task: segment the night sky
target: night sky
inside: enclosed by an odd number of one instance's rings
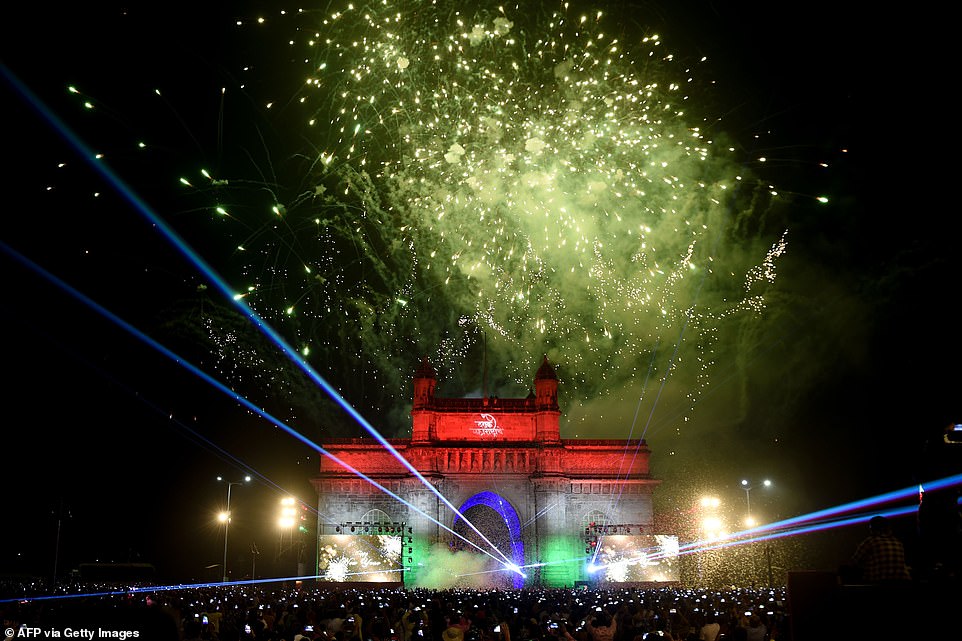
[[[213,519],[227,497],[216,477],[256,476],[250,487],[233,487],[232,565],[250,564],[250,542],[259,546],[258,575],[276,569],[278,498],[289,493],[313,504],[310,482],[319,455],[96,312],[94,302],[316,441],[362,431],[258,333],[216,285],[137,210],[135,195],[269,323],[384,436],[406,436],[411,375],[424,355],[439,369],[441,395],[493,394],[524,397],[544,353],[559,367],[563,437],[647,439],[654,475],[665,480],[655,502],[670,517],[703,492],[719,494],[738,511],[744,502],[739,480],[772,478],[775,487],[751,494],[759,510],[779,519],[913,485],[931,473],[922,451],[959,415],[958,215],[942,40],[920,18],[843,13],[826,1],[773,10],[770,3],[686,2],[579,4],[569,16],[590,16],[583,27],[551,17],[556,5],[480,3],[458,31],[449,1],[434,12],[412,1],[370,10],[374,21],[335,2],[301,14],[272,2],[166,3],[156,6],[18,7],[3,20],[4,107],[5,193],[2,228],[3,446],[6,526],[0,573],[51,574],[55,549],[60,571],[93,560],[150,562],[165,581],[215,578],[223,549],[223,530]],[[115,189],[69,142],[72,135],[123,181],[128,191]],[[843,551],[864,533],[855,527],[835,541]],[[643,101],[632,81],[657,84]],[[13,84],[20,82],[45,105],[32,104]],[[832,564],[834,549],[804,562]],[[401,13],[397,27],[370,26]],[[44,109],[65,125],[69,134],[50,125]]]

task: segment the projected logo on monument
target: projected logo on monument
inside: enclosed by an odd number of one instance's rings
[[[504,435],[504,429],[498,423],[496,417],[487,413],[481,413],[479,419],[474,421],[476,426],[471,432],[482,438],[489,437],[496,437]]]

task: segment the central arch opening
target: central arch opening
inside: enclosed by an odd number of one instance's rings
[[[460,577],[464,585],[498,588],[519,588],[524,586],[524,578],[517,573],[506,569],[498,554],[491,549],[492,544],[516,566],[524,566],[524,554],[520,531],[520,522],[514,508],[498,494],[491,492],[482,492],[468,499],[459,510],[465,519],[456,516],[453,525],[453,530],[476,546],[476,548],[458,538],[454,538],[454,550],[475,554],[479,557],[477,569]],[[466,523],[465,518],[491,543],[487,542]],[[483,554],[477,548],[488,551],[498,558],[494,559]]]

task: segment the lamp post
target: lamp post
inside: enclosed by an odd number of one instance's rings
[[[227,560],[228,548],[228,535],[231,516],[230,511],[231,489],[233,485],[243,485],[251,480],[251,476],[245,476],[243,481],[231,482],[227,482],[227,500],[226,511],[221,513],[219,518],[224,524],[225,529],[224,536],[223,569],[223,583],[229,581],[228,572]],[[217,479],[220,482],[224,482],[223,477],[218,476]]]
[[[59,554],[61,536],[62,522],[65,517],[70,518],[70,512],[68,511],[64,513],[63,499],[61,498],[59,508],[57,512],[57,525],[55,549],[53,567],[53,584],[56,585],[57,581]]]
[[[751,527],[755,524],[752,516],[750,500],[750,491],[756,487],[748,479],[744,479],[740,482],[742,487],[746,493],[746,503],[747,511],[746,526]],[[772,484],[771,480],[766,479],[761,482],[761,486],[770,487]]]

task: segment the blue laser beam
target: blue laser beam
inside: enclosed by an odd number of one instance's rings
[[[217,588],[275,583],[292,582],[317,579],[316,575],[306,575],[261,579],[255,579],[184,584],[175,584],[155,586],[129,586],[123,589],[69,594],[26,596],[0,599],[0,603],[24,603],[38,601],[51,601],[112,596],[121,596],[180,590],[193,590],[209,588]]]
[[[770,532],[762,535],[717,542],[679,550],[678,556],[738,546],[756,542],[771,540],[801,535],[863,523],[867,515],[860,514],[847,518],[812,522],[805,526],[789,529]],[[918,509],[914,506],[903,506],[873,513],[888,517],[894,518],[914,513]],[[665,554],[648,558],[665,558]]]
[[[657,554],[638,557],[628,561],[656,560],[727,548],[762,541],[772,540],[844,527],[864,522],[868,514],[876,514],[894,518],[908,515],[917,512],[918,505],[898,506],[882,510],[876,508],[890,503],[917,496],[920,488],[914,486],[879,495],[770,524],[734,533],[722,541],[697,541],[681,545],[670,554]],[[962,485],[962,474],[926,482],[924,486],[933,491]],[[586,566],[590,573],[599,571],[608,565],[600,563],[592,556]]]
[[[909,499],[917,499],[919,492],[919,486],[912,486],[853,502],[765,525],[744,532],[749,533],[763,533],[774,530],[779,530],[803,525],[810,522],[836,518],[850,513],[869,511],[884,505]],[[948,477],[931,481],[924,484],[932,491],[962,485],[962,473]]]
[[[500,563],[499,559],[440,522],[358,470],[325,449],[222,383],[115,314],[4,243],[0,240],[0,250],[43,277],[126,331],[237,402],[281,429],[288,434],[403,504]]]
[[[492,574],[504,572],[506,571],[520,575],[524,579],[527,575],[523,573],[520,566],[510,564],[502,568],[459,574],[453,576],[458,578],[472,576]]]
[[[185,432],[207,449],[223,460],[233,465],[238,469],[256,478],[265,485],[271,488],[280,495],[289,496],[290,492],[239,458],[235,456],[159,406],[148,399],[143,395],[135,392],[122,381],[90,363],[85,363],[119,388],[125,391],[159,415],[168,417],[169,421]],[[312,505],[302,502],[312,514],[321,518],[332,524],[338,522],[332,517],[321,513]]]
[[[389,452],[414,476],[456,514],[461,517],[470,528],[501,557],[504,564],[511,564],[510,560],[476,526],[463,516],[449,500],[413,466],[352,406],[322,377],[263,319],[221,278],[213,268],[160,217],[104,162],[91,162],[95,155],[77,135],[24,84],[4,65],[0,64],[0,70],[9,82],[17,91],[80,155],[92,167],[123,197],[144,217],[190,262],[229,300],[299,368],[383,447]]]

